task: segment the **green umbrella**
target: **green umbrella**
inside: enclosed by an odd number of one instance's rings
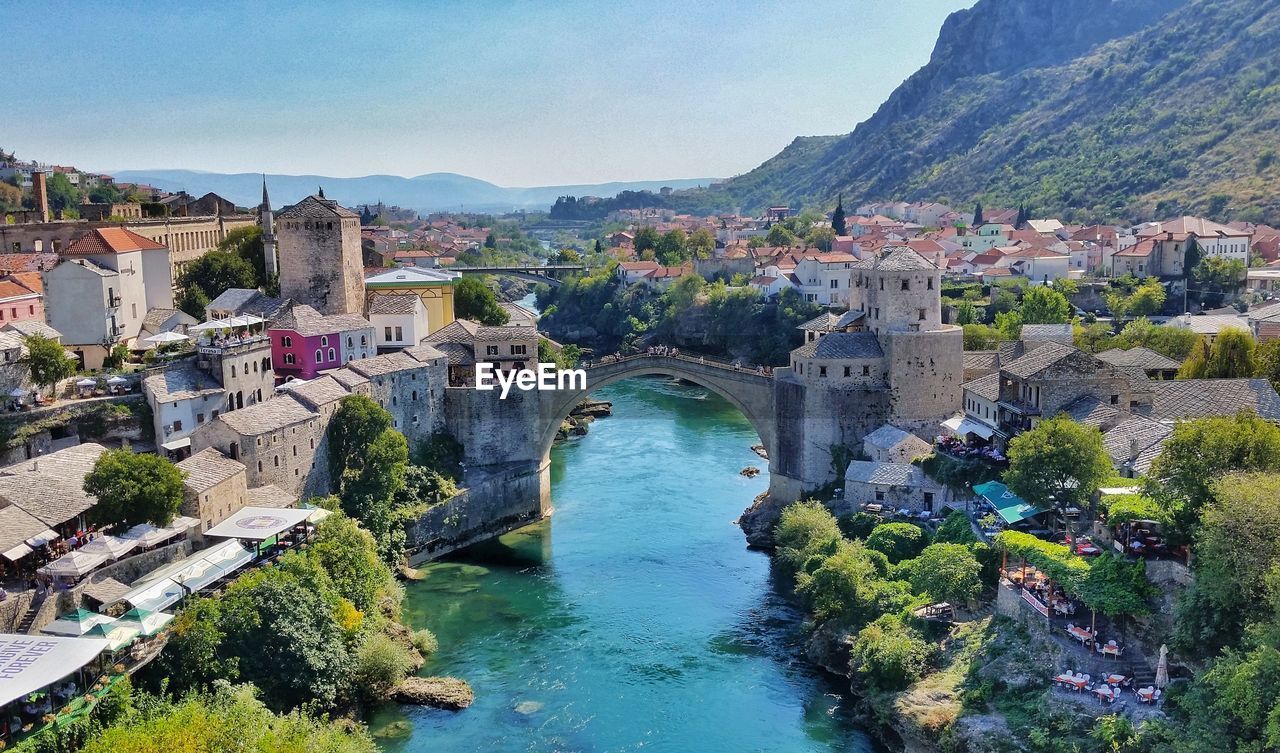
[[[127,612],[118,619],[117,624],[131,628],[135,628],[143,635],[149,637],[159,633],[162,628],[175,617],[171,614],[157,611],[153,611],[135,607]]]
[[[96,625],[85,633],[85,637],[96,638],[103,638],[108,640],[107,650],[113,652],[130,645],[141,631],[136,627],[112,622]]]

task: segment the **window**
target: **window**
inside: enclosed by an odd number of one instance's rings
[[[196,419],[198,425],[205,422],[205,413],[198,413]]]
[[[927,289],[929,290],[933,290],[934,288],[933,278],[929,277],[927,280]]]
[[[287,348],[292,346],[292,342],[291,337],[287,336],[282,336],[282,346]]]
[[[882,292],[885,288],[884,283],[884,279],[882,276],[879,281],[879,287]]]
[[[883,490],[877,489],[875,493],[875,498],[877,502],[883,502],[885,499],[885,494]]]
[[[136,303],[131,303],[131,318],[137,319],[137,308]],[[16,309],[12,309],[12,313],[16,318]]]
[[[29,315],[33,315],[35,314],[34,309],[34,305],[30,305],[29,308]]]
[[[1110,396],[1110,403],[1113,405],[1118,405],[1119,401],[1119,395],[1114,394]]]
[[[398,342],[403,340],[402,327],[396,325],[395,330],[395,340]]]
[[[918,311],[918,319],[923,322],[926,318],[926,309],[920,308]]]
[[[827,375],[827,366],[819,366],[819,377],[825,378]]]
[[[319,348],[315,352],[315,356],[314,360],[318,363],[323,361],[323,353]]]
[[[845,378],[851,377],[852,373],[852,368],[849,366],[845,366],[843,370],[843,374]]]
[[[350,335],[347,338],[347,347],[352,349],[353,345],[353,339]]]
[[[336,360],[336,353],[334,348],[328,348],[328,360],[331,362]]]
[[[328,346],[328,336],[322,336],[321,339],[321,346],[323,347]]]
[[[838,279],[834,279],[830,280],[830,286],[833,290],[839,287],[838,283]]]
[[[862,376],[870,376],[870,365],[862,365]]]
[[[233,364],[231,366],[231,377],[234,377],[233,378],[237,376],[236,370],[236,366]]]
[[[388,342],[392,341],[392,327],[386,326],[384,329],[384,340]]]
[[[511,346],[511,355],[526,355],[527,351],[527,346],[523,344],[517,344]]]
[[[280,459],[278,455],[273,457],[274,465],[274,467],[279,467],[280,463]]]
[[[932,511],[934,496],[933,492],[924,492],[923,495],[925,505],[928,510]]]
[[[366,336],[362,335],[360,339],[360,343],[362,347],[365,347],[367,344]]]
[[[906,291],[910,291],[910,279],[903,279],[901,282],[901,290]]]
[[[173,430],[176,432],[182,431],[182,424],[181,420],[175,420],[173,423]]]
[[[494,345],[487,345],[486,348],[486,355],[490,356],[494,356],[498,355],[499,351],[498,346]]]
[[[289,365],[295,364],[295,358],[294,354],[290,353],[286,353],[284,356],[284,364]]]

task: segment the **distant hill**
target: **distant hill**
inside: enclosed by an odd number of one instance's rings
[[[382,202],[424,212],[445,210],[496,211],[527,209],[545,210],[562,194],[608,196],[627,190],[657,190],[665,186],[682,189],[711,184],[711,178],[518,188],[503,187],[478,179],[451,173],[433,173],[410,178],[388,175],[373,175],[354,178],[340,178],[316,175],[266,175],[273,206],[279,208],[316,192],[318,186],[323,186],[326,196],[347,205]],[[184,190],[198,196],[211,190],[241,206],[255,206],[260,203],[262,175],[254,173],[228,174],[198,171],[157,169],[153,170],[124,170],[111,173],[117,181],[149,184],[168,191]]]
[[[846,135],[800,138],[758,168],[728,181],[723,189],[680,192],[674,199],[751,209],[779,203],[831,206],[842,191],[846,204],[863,200],[941,200],[967,210],[979,198],[988,206],[1014,206],[1025,201],[1037,215],[1062,215],[1069,219],[1134,218],[1200,213],[1217,219],[1280,220],[1280,0],[979,0],[972,8],[952,14],[944,23],[930,61],[898,87],[874,115]]]

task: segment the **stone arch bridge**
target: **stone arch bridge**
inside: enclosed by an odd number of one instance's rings
[[[586,274],[590,271],[586,266],[570,264],[549,264],[543,265],[468,266],[450,266],[447,270],[467,275],[497,275],[513,277],[537,283],[545,283],[552,286],[562,285],[562,280],[570,276]]]

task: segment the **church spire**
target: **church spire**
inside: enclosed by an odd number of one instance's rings
[[[263,173],[262,178],[262,200],[261,204],[263,209],[270,210],[270,204],[265,176]]]

